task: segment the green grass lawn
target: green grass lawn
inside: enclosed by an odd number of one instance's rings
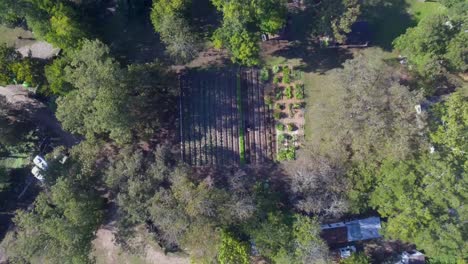
[[[29,162],[29,157],[27,156],[23,156],[25,157],[10,158],[6,158],[0,159],[0,166],[9,169],[15,169],[20,168],[26,166]]]
[[[444,6],[437,2],[422,2],[418,0],[407,0],[408,5],[409,3],[408,13],[410,14],[418,21],[427,16],[444,12],[446,9]]]
[[[8,45],[9,46],[14,46],[17,38],[20,36],[24,38],[29,38],[33,37],[32,33],[21,28],[9,28],[2,25],[0,25],[0,43],[4,43]]]
[[[395,38],[406,32],[407,28],[415,26],[421,19],[429,15],[444,12],[445,7],[436,2],[422,2],[419,0],[392,0],[388,1],[381,1],[382,4],[371,7],[363,16],[370,22],[373,33],[373,44],[379,46],[388,51],[392,51],[392,43]]]

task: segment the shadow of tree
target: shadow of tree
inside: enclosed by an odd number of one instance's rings
[[[296,42],[284,49],[274,52],[273,55],[283,57],[287,59],[301,59],[301,65],[297,66],[296,69],[306,72],[314,72],[322,74],[329,70],[336,68],[341,68],[341,66],[346,60],[354,58],[351,50],[345,49],[333,49],[321,48],[316,45],[309,42]]]
[[[387,51],[392,51],[392,44],[393,40],[405,32],[408,28],[416,25],[416,22],[407,11],[409,4],[404,0],[369,0],[364,3],[362,8],[363,12],[363,17],[370,22],[371,27],[374,37],[373,44]]]
[[[298,69],[308,72],[316,72],[321,74],[331,69],[340,68],[343,62],[353,57],[353,50],[343,49],[330,49],[320,48],[313,40],[313,35],[321,34],[316,27],[320,22],[321,17],[319,12],[320,8],[309,4],[304,10],[292,10],[288,18],[288,22],[286,32],[286,37],[291,43],[284,48],[273,52],[271,56],[280,56],[286,59],[301,59],[301,64]],[[394,39],[405,32],[407,28],[414,26],[416,22],[407,11],[409,4],[404,0],[366,0],[362,5],[362,14],[359,20],[364,20],[369,22],[373,38],[370,43],[387,51],[392,51],[392,43]]]

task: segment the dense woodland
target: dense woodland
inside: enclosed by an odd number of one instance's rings
[[[331,70],[336,90],[315,123],[321,130],[307,130],[304,146],[292,161],[272,161],[260,167],[192,168],[180,160],[177,134],[179,82],[176,68],[190,63],[208,49],[223,50],[227,55],[226,67],[271,67],[262,52],[261,35],[288,31],[291,44],[285,57],[302,56],[304,73],[320,72],[321,59],[313,55],[336,57],[342,50],[321,49],[314,39],[325,34],[344,44],[354,22],[365,19],[377,26],[394,20],[384,16],[384,10],[404,12],[404,0],[306,0],[295,10],[287,0],[0,0],[0,23],[8,28],[20,27],[32,31],[35,37],[62,49],[58,57],[48,60],[23,57],[12,47],[0,44],[0,86],[6,86],[18,82],[37,88],[36,98],[49,106],[64,129],[76,137],[78,144],[68,149],[58,144],[46,152],[49,166],[45,176],[30,204],[8,213],[14,214],[8,234],[0,235],[9,263],[93,263],[97,260],[91,255],[97,230],[111,218],[117,222],[116,243],[128,252],[137,252],[142,243],[156,242],[165,252],[185,252],[193,263],[241,264],[253,262],[251,247],[255,244],[256,258],[271,263],[333,263],[327,244],[320,237],[320,223],[376,215],[383,219],[382,233],[385,240],[397,240],[413,245],[427,256],[428,264],[462,264],[468,261],[468,212],[466,206],[468,195],[468,94],[463,79],[468,70],[468,2],[461,0],[440,0],[441,11],[422,17],[396,34],[388,33],[391,42],[349,55]],[[0,96],[0,161],[39,152],[44,135],[27,109],[19,109]],[[30,167],[11,168],[0,162],[0,209],[6,211],[16,200],[25,183],[18,180],[29,176]],[[111,17],[116,20],[115,31],[122,25],[150,26],[154,42],[150,42],[157,56],[144,55],[137,58],[131,55],[143,37],[135,28],[126,28],[123,35],[114,34],[104,24]],[[395,263],[394,259],[380,260],[360,252],[338,263]],[[136,243],[135,238],[141,226],[149,233],[148,241]],[[64,165],[55,158],[65,152],[70,155]],[[404,72],[395,54],[403,55],[406,65]],[[306,91],[329,88],[309,86]],[[415,105],[422,105],[422,113],[415,112]]]

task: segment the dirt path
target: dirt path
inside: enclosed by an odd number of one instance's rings
[[[145,246],[142,253],[135,255],[123,251],[121,247],[115,243],[114,227],[106,226],[98,230],[96,234],[96,238],[93,242],[94,250],[93,254],[96,258],[96,262],[99,264],[130,264],[135,263],[158,264],[190,264],[189,258],[173,255],[167,255],[159,249],[149,244]]]
[[[0,96],[4,96],[8,102],[16,109],[26,112],[36,125],[44,130],[49,135],[56,137],[61,144],[67,147],[71,147],[79,142],[79,140],[71,134],[63,130],[60,123],[56,118],[53,112],[48,109],[46,105],[31,96],[31,95],[22,85],[10,85],[6,87],[0,87]]]

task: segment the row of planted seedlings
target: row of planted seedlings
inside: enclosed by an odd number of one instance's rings
[[[302,72],[287,65],[274,65],[271,70],[273,74],[272,80],[274,89],[266,99],[266,103],[270,105],[270,108],[274,109],[273,115],[276,125],[277,159],[281,161],[284,160],[293,160],[296,156],[296,151],[300,144],[299,140],[301,135],[303,135],[303,126],[304,116],[300,114],[303,110],[305,106],[304,97],[304,85],[302,81]],[[262,69],[262,76],[269,76],[270,69]]]

